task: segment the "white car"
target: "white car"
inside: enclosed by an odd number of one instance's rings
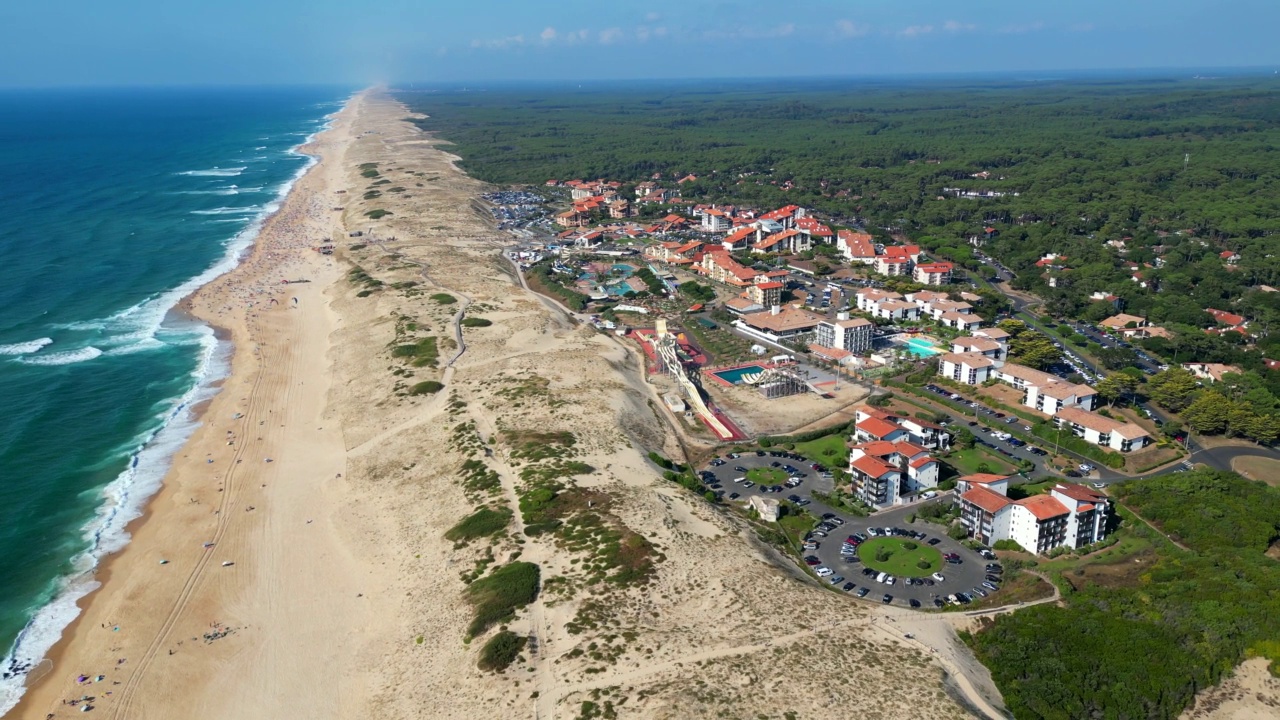
[[[887,573],[881,572],[875,578],[877,582],[883,583],[888,576]]]
[[[891,586],[895,584],[896,580],[895,576],[890,575],[886,577],[884,583]]]
[[[1078,470],[1083,473],[1088,473],[1092,471],[1093,467],[1088,464],[1081,464],[1078,466]]]
[[[829,568],[825,566],[820,566],[814,569],[815,574],[819,577],[827,577],[832,575],[833,571]]]
[[[934,572],[931,577],[938,582],[943,582],[946,578],[939,572]]]

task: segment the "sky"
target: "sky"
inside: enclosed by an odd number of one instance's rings
[[[476,83],[538,79],[567,80],[846,76],[1164,68],[1280,67],[1280,0],[699,0],[448,0],[41,0],[0,2],[0,87],[226,84]]]

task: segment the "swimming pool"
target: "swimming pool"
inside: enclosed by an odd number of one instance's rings
[[[937,349],[928,338],[914,337],[908,339],[905,343],[909,352],[919,357],[929,357],[935,355],[941,354],[941,350]]]
[[[712,374],[730,384],[740,384],[743,376],[759,373],[765,371],[764,367],[757,365],[746,366],[713,372]]]

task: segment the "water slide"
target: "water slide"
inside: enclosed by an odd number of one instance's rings
[[[658,318],[655,324],[654,346],[661,357],[665,366],[676,378],[688,399],[690,407],[708,424],[721,440],[729,440],[736,437],[705,404],[698,388],[687,375],[676,351],[677,345],[675,338],[668,331],[665,318]]]

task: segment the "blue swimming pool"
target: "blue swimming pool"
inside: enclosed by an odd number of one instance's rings
[[[759,373],[765,371],[764,367],[757,365],[746,366],[713,372],[712,374],[731,384],[737,384],[741,383],[743,376]]]
[[[930,340],[925,338],[914,337],[907,340],[906,345],[909,352],[919,357],[928,357],[942,353],[942,351],[936,348]]]

